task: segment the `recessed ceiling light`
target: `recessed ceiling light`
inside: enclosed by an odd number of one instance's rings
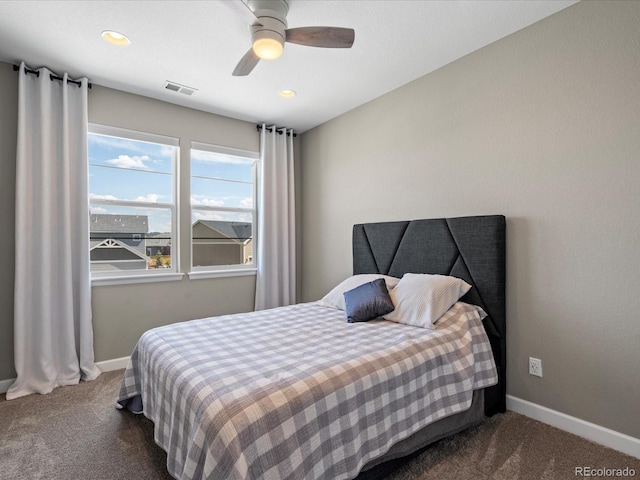
[[[107,30],[102,32],[102,37],[108,42],[115,45],[120,46],[126,46],[131,43],[128,37],[118,32]]]
[[[279,95],[284,98],[291,98],[295,96],[296,94],[295,90],[285,89],[280,91],[279,90]]]

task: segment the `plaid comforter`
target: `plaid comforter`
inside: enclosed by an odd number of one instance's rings
[[[125,372],[118,400],[118,408],[129,408],[141,399],[145,415],[155,423],[155,441],[168,452],[167,469],[175,478],[224,480],[245,479],[352,479],[368,461],[385,453],[392,445],[438,419],[469,408],[473,390],[497,383],[497,375],[488,340],[481,322],[484,311],[459,301],[438,323],[434,331],[381,320],[347,324],[344,312],[310,303],[250,313],[202,319],[152,329],[141,336]]]

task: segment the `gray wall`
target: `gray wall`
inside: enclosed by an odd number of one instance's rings
[[[303,134],[301,150],[302,246],[302,300],[316,300],[351,272],[350,238],[352,223],[485,214],[507,215],[508,390],[509,394],[639,438],[640,295],[638,286],[640,225],[640,2],[582,2]],[[528,376],[528,356],[542,358],[544,378]]]
[[[18,88],[17,74],[12,71],[12,66],[0,61],[0,214],[0,270],[0,380],[15,378],[15,372],[13,362],[13,312],[15,232],[14,228],[15,220],[15,176],[16,172],[15,161],[16,155]]]
[[[99,361],[129,356],[140,334],[150,328],[178,321],[214,315],[248,311],[253,309],[255,291],[255,276],[190,280],[144,284],[94,287],[92,291],[95,357]],[[182,190],[189,185],[189,148],[191,140],[256,151],[259,149],[259,137],[254,124],[214,115],[94,85],[89,94],[89,121],[96,123],[178,137],[182,148],[180,174]],[[13,362],[13,313],[15,170],[17,101],[17,75],[8,64],[0,62],[0,161],[2,168],[0,179],[0,254],[0,380],[16,377]],[[189,242],[191,226],[188,202],[182,206],[180,232],[181,242]],[[184,272],[191,263],[186,249],[182,249],[180,259]]]

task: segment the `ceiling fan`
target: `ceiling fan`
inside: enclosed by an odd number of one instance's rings
[[[252,37],[252,47],[242,58],[233,71],[233,76],[245,76],[249,74],[261,59],[274,59],[280,56],[286,42],[309,46],[327,48],[349,48],[353,45],[355,34],[354,29],[335,27],[310,27],[288,28],[286,17],[288,10],[287,0],[248,0],[246,4],[243,0],[234,0],[222,2],[241,14],[249,24]]]

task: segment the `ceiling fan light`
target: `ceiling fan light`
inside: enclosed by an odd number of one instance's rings
[[[283,42],[275,32],[263,31],[254,34],[253,49],[254,53],[260,58],[266,60],[271,60],[279,58],[283,51]]]

